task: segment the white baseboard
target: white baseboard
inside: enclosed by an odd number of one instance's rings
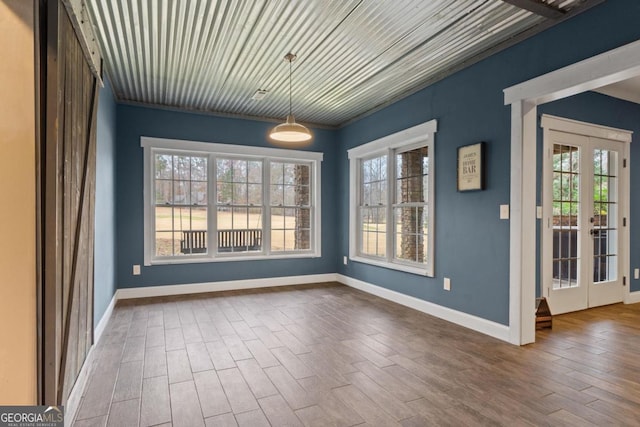
[[[80,372],[72,388],[64,407],[64,412],[65,426],[70,426],[72,425],[78,410],[83,395],[88,384],[88,381],[94,362],[95,349],[97,340],[91,347],[84,362]]]
[[[293,276],[227,281],[204,283],[172,285],[128,288],[121,288],[116,291],[116,300],[151,297],[203,293],[221,291],[250,289],[307,284],[336,281],[336,275],[333,273],[324,274]]]
[[[625,304],[629,304],[640,303],[640,291],[634,291],[636,292],[631,292],[626,295],[624,301]]]
[[[110,318],[114,308],[117,301],[117,290],[105,311],[102,317],[96,326],[94,330],[94,345],[98,343],[105,329]]]
[[[336,274],[336,280],[346,285],[394,302],[459,325],[493,337],[504,341],[509,342],[509,327],[495,322],[439,305],[391,290],[340,274]]]
[[[117,300],[115,293],[94,330],[94,342],[89,351],[74,385],[70,393],[65,406],[65,426],[70,426],[74,420],[79,407],[80,402],[88,383],[88,379],[94,360],[95,349],[101,338],[110,319]]]

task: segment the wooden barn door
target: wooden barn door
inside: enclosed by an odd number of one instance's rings
[[[41,191],[42,305],[42,399],[47,404],[65,404],[93,342],[94,207],[96,139],[96,118],[98,85],[85,57],[65,7],[58,1],[47,1],[45,5],[46,37],[40,39],[46,42],[41,57],[41,92],[45,130],[41,141]]]

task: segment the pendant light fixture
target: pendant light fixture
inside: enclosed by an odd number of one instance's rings
[[[289,62],[289,113],[286,119],[286,122],[280,124],[271,129],[269,133],[269,138],[272,142],[288,146],[297,146],[304,145],[312,140],[313,136],[310,130],[304,126],[295,122],[295,119],[292,113],[292,95],[291,86],[292,62],[296,60],[297,56],[292,53],[288,53],[284,58],[285,61]]]

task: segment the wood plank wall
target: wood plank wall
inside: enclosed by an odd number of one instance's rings
[[[47,137],[45,143],[44,230],[43,235],[44,255],[44,336],[43,357],[46,362],[44,366],[44,401],[48,404],[65,404],[93,342],[93,297],[95,162],[96,138],[95,131],[98,90],[97,82],[88,65],[66,10],[58,0],[48,3],[48,48],[47,73]]]

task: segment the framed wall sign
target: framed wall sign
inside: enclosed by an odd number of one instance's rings
[[[462,191],[484,190],[484,156],[485,142],[478,143],[464,146],[458,148],[457,157],[457,190]]]

